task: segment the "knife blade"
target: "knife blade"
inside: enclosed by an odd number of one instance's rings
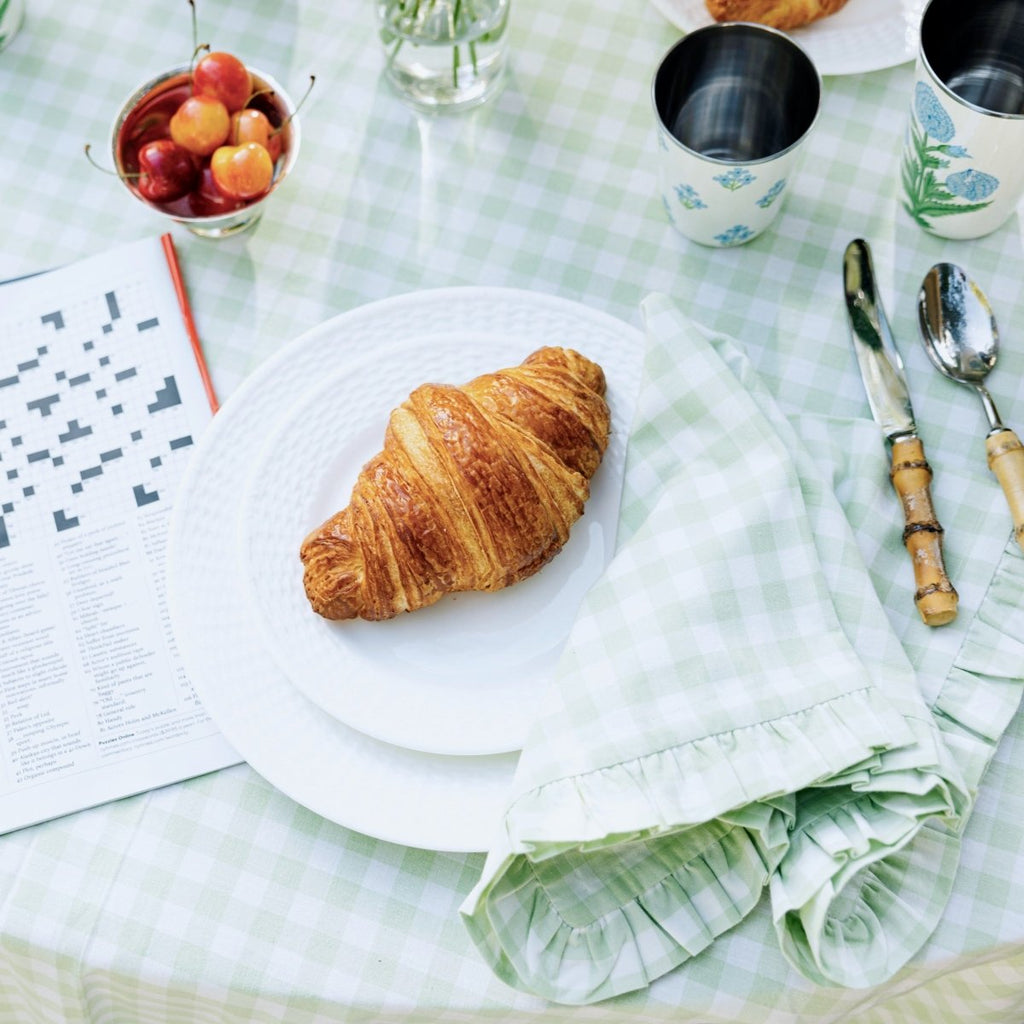
[[[844,290],[851,338],[871,411],[890,449],[890,480],[902,504],[904,515],[903,543],[912,561],[916,587],[914,601],[925,625],[938,626],[952,621],[957,614],[958,596],[945,570],[942,549],[943,530],[936,516],[929,487],[933,474],[925,456],[923,444],[917,430],[904,367],[878,292],[869,243],[859,238],[851,241],[844,252],[843,267]]]

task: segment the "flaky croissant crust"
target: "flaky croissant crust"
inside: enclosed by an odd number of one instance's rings
[[[848,0],[705,0],[708,11],[716,21],[747,21],[760,23],[784,30],[794,29],[835,13],[845,5]]]
[[[382,450],[362,467],[347,506],[306,537],[300,548],[306,594],[314,611],[327,618],[380,620],[432,604],[448,592],[499,589],[532,575],[562,548],[589,495],[589,483],[608,445],[610,422],[602,368],[571,349],[544,346],[517,366],[483,375],[462,386],[423,384],[390,414]]]

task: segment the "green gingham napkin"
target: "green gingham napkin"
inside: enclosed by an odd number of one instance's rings
[[[988,759],[1019,698],[1020,643],[1009,649],[996,623],[977,621],[935,708],[925,705],[915,675],[873,589],[841,507],[826,476],[736,347],[727,339],[707,337],[657,294],[644,302],[648,344],[638,411],[631,433],[617,553],[584,603],[519,764],[513,797],[478,884],[462,906],[463,918],[476,943],[502,980],[562,1003],[587,1003],[639,988],[695,955],[748,914],[768,889],[781,949],[799,971],[820,983],[867,986],[887,979],[919,948],[935,926],[947,899],[958,857],[958,836]],[[1003,603],[1022,585],[1021,558],[1007,549]]]

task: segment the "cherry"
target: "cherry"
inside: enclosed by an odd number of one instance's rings
[[[215,51],[208,54],[200,60],[193,71],[192,80],[195,94],[210,96],[221,101],[229,113],[239,110],[245,106],[253,91],[251,74],[243,63],[233,55],[220,51]]]
[[[136,181],[136,187],[143,197],[153,202],[168,202],[181,198],[194,190],[198,186],[200,173],[192,154],[170,139],[158,139],[146,143],[138,151],[139,176]]]
[[[188,215],[201,217],[218,216],[238,210],[245,205],[243,201],[223,195],[215,184],[210,166],[205,166],[200,173],[199,185],[188,197]]]
[[[246,108],[231,114],[231,128],[227,142],[232,145],[240,145],[247,142],[255,142],[267,149],[272,161],[276,162],[282,151],[281,133],[275,130],[267,116],[260,110],[253,108]]]
[[[222,146],[213,153],[210,164],[214,184],[227,197],[244,200],[251,200],[265,193],[272,183],[274,166],[267,149],[255,141],[235,146]]]
[[[230,117],[224,103],[210,96],[194,95],[184,100],[170,119],[169,125],[171,137],[176,143],[192,153],[202,156],[209,155],[227,140],[230,129]]]

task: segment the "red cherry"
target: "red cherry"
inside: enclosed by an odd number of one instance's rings
[[[214,182],[210,167],[206,166],[201,171],[199,185],[188,197],[189,215],[200,217],[217,216],[232,212],[244,206],[244,202],[227,196],[221,193]]]
[[[193,88],[196,95],[207,95],[220,100],[231,113],[244,107],[253,91],[251,75],[243,63],[237,58],[227,52],[215,51],[208,54],[199,61],[193,72]]]
[[[214,184],[225,196],[245,200],[251,200],[265,193],[273,181],[273,163],[266,148],[254,141],[235,146],[222,146],[213,153],[210,164]]]
[[[138,150],[139,176],[136,183],[139,192],[147,199],[154,202],[168,202],[181,198],[194,190],[199,182],[199,170],[191,154],[169,138],[147,142]]]
[[[184,100],[170,120],[170,133],[173,140],[179,145],[191,152],[201,156],[207,156],[226,141],[230,130],[230,119],[226,106],[220,101],[207,95],[194,95]]]
[[[276,162],[282,151],[281,134],[275,130],[267,117],[262,111],[252,108],[246,108],[231,114],[231,129],[228,140],[230,144],[237,146],[247,142],[255,142],[267,149],[272,161]]]

